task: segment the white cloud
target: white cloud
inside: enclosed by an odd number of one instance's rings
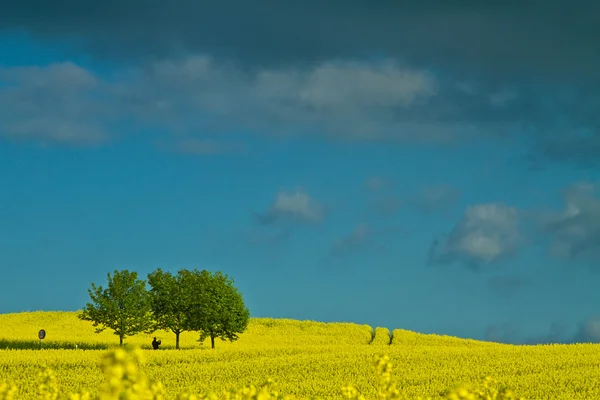
[[[519,214],[517,209],[497,203],[469,206],[462,218],[447,237],[441,242],[436,241],[432,246],[430,254],[430,261],[443,263],[459,261],[475,268],[483,264],[488,264],[502,259],[516,252],[522,241],[522,237],[519,231]]]
[[[5,135],[57,141],[89,141],[106,136],[121,124],[162,129],[172,133],[191,133],[209,129],[213,132],[244,129],[269,135],[286,135],[316,131],[339,138],[375,139],[391,135],[401,137],[427,136],[431,128],[415,123],[409,110],[421,106],[438,93],[438,83],[431,73],[395,64],[391,61],[375,62],[328,62],[306,69],[272,68],[248,72],[205,56],[191,56],[182,60],[161,61],[135,69],[115,71],[111,76],[102,78],[81,67],[69,62],[37,67],[12,67],[0,69],[0,130]]]
[[[155,96],[148,97],[148,86],[154,86],[166,111],[180,114],[178,121],[185,121],[192,125],[206,122],[202,119],[189,118],[193,110],[204,118],[214,118],[225,129],[243,126],[280,135],[303,129],[318,128],[331,134],[355,137],[380,136],[384,127],[389,128],[391,113],[401,109],[407,109],[428,99],[437,93],[437,83],[432,75],[426,72],[399,66],[389,61],[380,63],[336,62],[327,62],[310,69],[262,69],[252,73],[245,72],[228,65],[220,64],[206,57],[193,57],[180,62],[160,62],[150,69],[148,77],[136,82],[137,97],[154,107]]]
[[[259,220],[265,224],[270,224],[282,219],[286,219],[295,221],[318,222],[322,220],[324,215],[323,207],[306,193],[298,190],[292,193],[284,192],[278,193],[273,203],[267,212],[259,215]]]
[[[380,64],[352,63],[327,63],[320,66],[307,73],[301,74],[296,73],[292,74],[286,73],[287,77],[293,76],[300,79],[295,79],[295,89],[287,94],[299,99],[302,104],[322,110],[360,112],[366,108],[391,107],[408,107],[416,102],[424,100],[436,93],[437,85],[433,76],[421,71],[400,67],[388,61]]]
[[[107,135],[106,123],[110,122],[112,111],[102,99],[100,81],[88,71],[70,62],[64,62],[42,67],[22,67],[0,68],[0,133],[18,140],[29,139],[36,139],[43,142],[47,141],[76,144],[94,144],[104,141]]]

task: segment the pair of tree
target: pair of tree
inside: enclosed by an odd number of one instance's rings
[[[211,348],[215,348],[215,338],[233,341],[238,339],[238,334],[245,331],[249,318],[249,313],[238,290],[234,287],[232,279],[220,272],[178,270],[176,276],[159,268],[148,275],[150,290],[146,290],[146,282],[138,278],[138,274],[127,270],[115,271],[113,275],[107,273],[108,285],[106,289],[93,283],[88,291],[92,302],[87,304],[79,316],[80,319],[92,322],[98,334],[108,328],[113,330],[122,345],[125,338],[142,332],[151,333],[160,329],[169,330],[176,335],[176,348],[179,349],[180,334],[186,331],[199,331],[201,341],[211,337]]]

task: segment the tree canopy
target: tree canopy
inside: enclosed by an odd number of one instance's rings
[[[185,331],[194,331],[200,333],[200,342],[211,337],[211,348],[215,348],[215,338],[233,341],[238,340],[238,335],[246,330],[250,314],[244,303],[241,293],[235,288],[233,279],[219,271],[214,274],[206,270],[179,270],[176,275],[158,268],[148,275],[149,291],[146,287],[146,281],[139,279],[137,273],[126,270],[120,271],[115,270],[113,275],[107,273],[108,287],[105,289],[92,283],[88,292],[92,302],[87,304],[79,316],[83,320],[92,321],[97,334],[110,327],[120,339],[120,346],[126,337],[141,333],[149,333],[159,330],[169,330],[176,335],[176,348],[179,349],[180,334]]]
[[[152,332],[154,325],[150,297],[144,280],[140,280],[137,273],[126,270],[119,271],[115,270],[113,275],[107,274],[108,287],[105,289],[92,283],[88,292],[92,302],[87,304],[79,316],[82,320],[92,321],[97,334],[108,328],[114,331],[115,335],[119,335],[119,342],[122,347],[124,338],[143,332]]]
[[[194,294],[192,285],[188,275],[185,270],[179,270],[176,276],[169,272],[165,272],[159,268],[148,275],[148,282],[151,288],[150,293],[152,308],[156,323],[155,325],[156,329],[163,329],[172,331],[176,336],[176,349],[179,349],[180,335],[183,332],[189,330],[190,300]]]
[[[193,289],[193,296],[190,302],[191,307],[188,322],[190,330],[199,331],[201,342],[207,337],[211,337],[211,348],[215,348],[215,337],[224,340],[234,341],[238,339],[238,334],[244,332],[247,327],[250,314],[244,303],[241,293],[235,288],[233,280],[220,272],[212,273],[205,270],[201,271],[195,270],[187,273],[190,280],[190,285]]]

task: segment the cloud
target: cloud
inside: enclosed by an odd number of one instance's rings
[[[90,71],[71,63],[52,64],[42,67],[8,67],[0,70],[0,103],[2,114],[1,132],[4,136],[38,138],[53,141],[86,141],[105,137],[116,128],[138,131],[149,128],[174,134],[192,135],[199,131],[211,133],[245,131],[273,137],[306,134],[306,130],[317,130],[327,137],[348,140],[415,139],[426,140],[447,136],[440,128],[431,127],[425,120],[412,119],[415,108],[423,108],[429,98],[436,95],[437,83],[430,73],[400,65],[390,60],[375,62],[330,61],[308,69],[260,69],[250,73],[207,56],[189,56],[180,60],[162,60],[139,68],[121,69],[102,79]],[[205,153],[208,143],[206,138],[191,136],[187,148],[199,148]]]
[[[151,117],[154,123],[169,129],[191,130],[208,126],[225,131],[243,128],[247,131],[264,132],[272,136],[297,135],[316,128],[325,134],[339,139],[374,140],[389,136],[398,124],[412,123],[404,120],[411,109],[423,107],[429,97],[435,96],[437,84],[433,76],[425,71],[415,70],[388,60],[374,63],[329,61],[309,69],[290,68],[270,69],[263,68],[250,73],[205,56],[192,56],[180,61],[163,61],[153,64],[144,75],[133,75],[129,87],[123,88],[134,101],[141,118]]]
[[[459,84],[451,79],[440,79],[425,68],[416,68],[389,58],[362,61],[332,60],[310,67],[263,67],[249,71],[206,55],[187,55],[179,59],[155,61],[142,66],[122,67],[103,77],[70,62],[52,64],[40,67],[3,67],[0,71],[0,136],[59,143],[100,143],[129,132],[151,131],[183,136],[202,152],[215,152],[216,135],[244,132],[269,137],[281,137],[318,135],[331,140],[444,143],[481,137],[522,137],[528,133],[526,126],[557,135],[556,127],[549,122],[559,117],[567,120],[576,111],[575,104],[567,103],[564,110],[541,102],[541,93],[524,91],[509,96],[492,86]],[[590,124],[597,115],[592,107],[567,124]],[[546,154],[552,140],[538,137],[537,154]],[[593,159],[593,147],[587,147],[586,158]],[[572,159],[554,157],[558,162]],[[203,132],[210,132],[210,139],[203,136]],[[490,96],[504,99],[491,101]],[[577,146],[572,153],[577,158]]]
[[[332,255],[339,255],[355,251],[365,246],[372,234],[371,230],[367,226],[363,224],[359,224],[354,230],[347,235],[343,237],[335,242],[332,248]]]
[[[257,215],[258,221],[266,226],[282,220],[286,220],[300,222],[308,222],[312,223],[321,221],[324,216],[324,207],[317,202],[307,194],[305,192],[297,190],[297,191],[290,193],[283,191],[277,194],[274,202],[266,212]]]
[[[433,185],[422,188],[418,193],[410,198],[409,202],[420,211],[425,213],[429,213],[442,210],[442,211],[446,211],[456,203],[460,196],[460,191],[450,185],[444,184],[439,184],[437,185]]]
[[[481,76],[520,81],[529,77],[537,79],[561,79],[567,82],[598,81],[600,58],[596,50],[600,32],[596,19],[600,5],[591,0],[566,5],[558,0],[544,2],[543,13],[534,5],[511,0],[500,3],[476,4],[470,1],[446,2],[442,0],[430,0],[418,3],[379,2],[376,8],[369,3],[307,0],[300,2],[274,2],[262,0],[249,4],[240,0],[226,0],[212,4],[200,4],[191,0],[180,0],[168,5],[158,2],[107,0],[101,3],[82,3],[71,0],[59,0],[48,3],[42,0],[24,0],[6,3],[0,16],[0,29],[24,30],[41,39],[70,41],[74,50],[84,50],[95,57],[131,61],[139,59],[176,57],[184,53],[209,53],[219,57],[242,61],[247,68],[296,64],[318,64],[325,60],[384,54],[420,65],[436,65],[450,71],[462,70],[466,76]],[[309,24],[320,29],[305,29]]]
[[[550,214],[542,218],[542,230],[551,237],[552,241],[550,248],[550,253],[557,257],[574,261],[581,261],[594,262],[600,260],[600,199],[594,195],[600,186],[585,182],[581,182],[573,185],[563,191],[566,207],[562,212]]]
[[[522,241],[522,237],[519,231],[519,213],[517,209],[498,203],[469,206],[461,219],[443,240],[434,240],[431,246],[429,256],[429,262],[441,264],[456,262],[461,262],[472,268],[476,269],[484,265],[500,261],[516,253]]]
[[[377,5],[308,0],[301,3],[260,1],[251,5],[239,0],[228,0],[210,5],[180,0],[168,6],[158,2],[107,0],[100,5],[90,2],[25,0],[6,4],[0,17],[0,33],[24,32],[45,46],[60,45],[65,58],[89,53],[94,60],[107,60],[117,69],[111,78],[99,79],[95,87],[68,94],[60,89],[71,84],[60,78],[45,92],[52,102],[27,91],[20,96],[42,115],[15,109],[14,76],[0,83],[0,106],[5,109],[0,130],[6,136],[62,142],[96,142],[109,133],[149,127],[179,133],[240,131],[259,133],[269,136],[312,135],[312,131],[334,140],[378,140],[441,143],[485,137],[506,137],[534,144],[528,153],[541,161],[568,162],[589,167],[600,160],[600,54],[596,51],[600,29],[594,18],[600,5],[592,0],[567,8],[558,0],[544,2],[544,10],[512,0],[493,5],[429,0],[422,3],[383,2]],[[28,87],[33,75],[18,85]],[[321,27],[317,30],[304,29],[307,24]]]
[[[108,130],[116,112],[102,96],[101,82],[90,72],[70,62],[64,62],[42,67],[24,67],[0,68],[0,135],[16,140],[34,139],[43,142],[55,142],[82,145],[91,145],[104,142],[108,136]]]

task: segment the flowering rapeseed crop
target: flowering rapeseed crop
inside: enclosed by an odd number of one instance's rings
[[[391,346],[387,329],[377,329],[372,343],[372,328],[366,325],[321,323],[306,321],[266,319],[251,319],[248,329],[236,343],[218,342],[215,351],[206,343],[201,345],[194,334],[186,333],[181,337],[186,350],[174,351],[174,334],[159,333],[167,350],[156,351],[148,350],[133,351],[81,350],[82,345],[94,343],[107,347],[119,340],[109,333],[95,334],[92,326],[77,320],[75,313],[24,313],[0,316],[0,338],[6,344],[23,343],[23,331],[33,338],[42,327],[48,332],[48,348],[54,339],[54,349],[32,350],[0,350],[0,399],[39,399],[42,394],[51,398],[59,393],[79,393],[71,399],[82,399],[99,395],[104,399],[117,399],[117,391],[125,391],[140,398],[193,399],[190,394],[217,393],[252,385],[228,395],[231,399],[278,398],[274,393],[306,398],[312,396],[323,398],[373,399],[396,398],[493,399],[513,399],[504,384],[526,399],[600,399],[600,383],[597,372],[600,365],[600,346],[591,344],[570,345],[516,346],[480,342],[435,335],[424,335],[395,329]],[[126,339],[128,344],[149,346],[151,336],[142,335]],[[470,388],[454,387],[455,383],[467,384]],[[146,361],[138,366],[137,361],[142,354]],[[378,359],[376,371],[373,375],[373,359]],[[389,370],[392,362],[396,367],[394,374]],[[272,378],[276,383],[262,386]],[[79,348],[67,347],[79,343]],[[36,323],[42,317],[44,324]]]

